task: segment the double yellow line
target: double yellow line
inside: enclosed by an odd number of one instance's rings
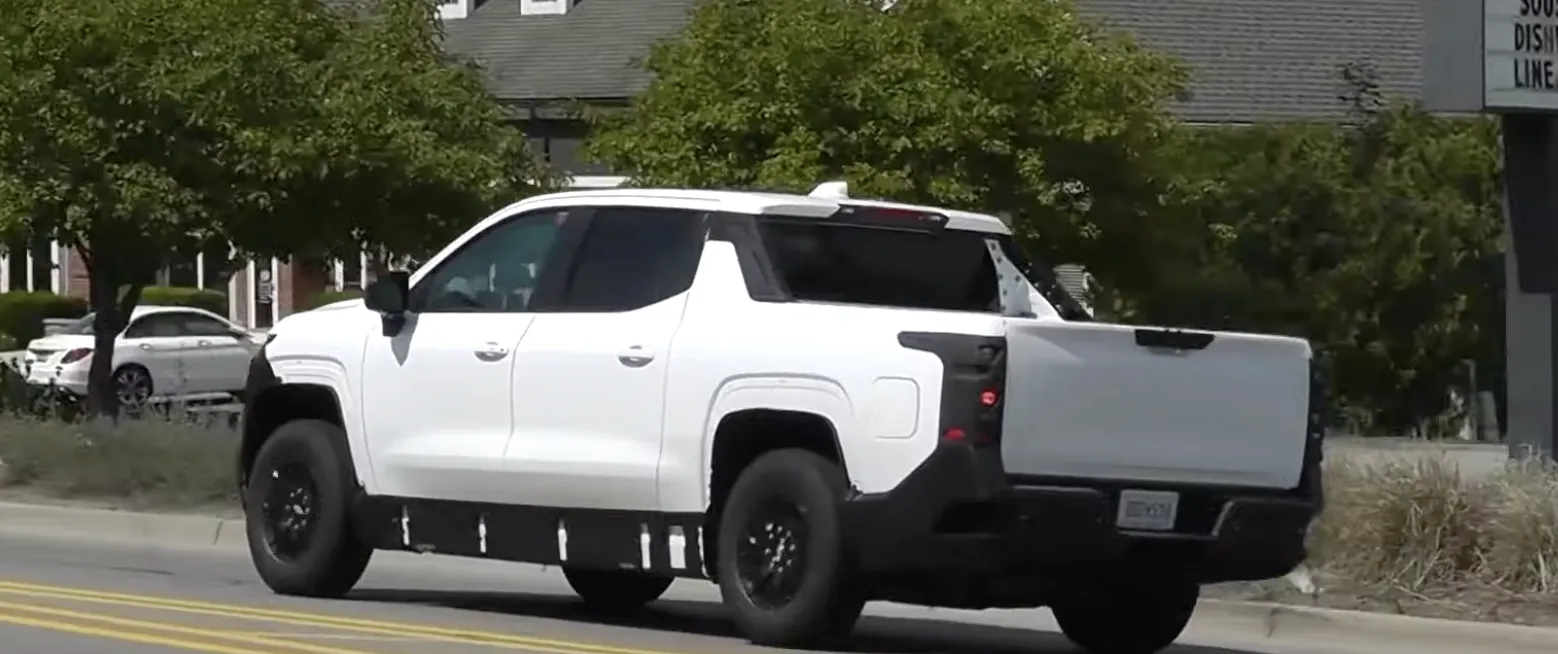
[[[192,616],[321,629],[360,636],[367,640],[413,640],[552,654],[677,654],[673,652],[608,646],[496,632],[358,618],[63,587],[0,581],[0,597],[60,600],[72,603],[157,611]],[[0,623],[212,654],[280,654],[291,652],[314,654],[376,654],[372,651],[307,643],[289,639],[283,634],[268,634],[128,618],[29,603],[0,600]]]

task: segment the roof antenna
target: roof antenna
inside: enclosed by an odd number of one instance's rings
[[[841,199],[849,199],[847,182],[843,181],[831,181],[817,185],[808,195],[808,197],[818,198]]]

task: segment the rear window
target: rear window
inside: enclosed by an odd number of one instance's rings
[[[960,231],[928,232],[830,224],[815,219],[791,221],[773,220],[760,223],[763,240],[773,263],[790,295],[800,300],[958,311],[999,311],[997,281],[982,234]]]
[[[885,306],[918,309],[999,313],[1001,309],[999,282],[989,249],[992,241],[1037,285],[1042,295],[1067,319],[1087,319],[1086,313],[1062,289],[1043,289],[1045,282],[1053,283],[1053,275],[1036,280],[1007,235],[947,229],[943,230],[900,229],[809,219],[765,218],[758,222],[765,248],[790,296],[797,300]]]

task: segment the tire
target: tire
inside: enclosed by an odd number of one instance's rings
[[[112,376],[115,397],[121,410],[128,412],[137,412],[143,409],[150,403],[150,398],[156,393],[153,380],[148,370],[138,364],[126,364],[115,370]],[[135,390],[129,388],[133,383]]]
[[[587,605],[602,609],[616,611],[636,609],[659,598],[671,585],[673,578],[636,571],[620,571],[574,568],[564,567],[563,572],[569,584]]]
[[[1060,630],[1072,643],[1090,654],[1153,654],[1171,645],[1182,634],[1193,613],[1199,596],[1199,586],[1188,583],[1163,582],[1165,584],[1123,589],[1084,600],[1059,602],[1051,607]]]
[[[371,557],[373,549],[361,543],[351,528],[350,509],[355,483],[343,430],[334,424],[318,420],[297,420],[283,424],[264,442],[256,456],[244,494],[246,530],[251,557],[259,576],[272,591],[285,595],[328,598],[341,598],[359,581]],[[287,507],[304,507],[303,513],[294,512],[289,516],[275,509],[285,498]],[[290,517],[301,528],[289,531],[281,520]],[[301,486],[307,498],[291,494]],[[273,509],[267,513],[267,501]]]
[[[764,454],[741,472],[725,504],[718,531],[718,576],[723,602],[733,610],[737,626],[754,644],[778,647],[811,647],[840,641],[853,630],[869,594],[855,573],[842,539],[840,506],[848,484],[839,466],[807,450],[786,449]],[[776,547],[792,554],[788,568],[776,575],[768,558]],[[754,576],[765,574],[779,586],[764,584],[760,589]],[[771,516],[785,525],[775,531]]]

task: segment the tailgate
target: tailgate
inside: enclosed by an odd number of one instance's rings
[[[1301,339],[1262,335],[1176,331],[1107,324],[1010,319],[1007,324],[1008,366],[1001,455],[1009,474],[1293,489],[1299,484],[1307,436],[1310,347]]]

